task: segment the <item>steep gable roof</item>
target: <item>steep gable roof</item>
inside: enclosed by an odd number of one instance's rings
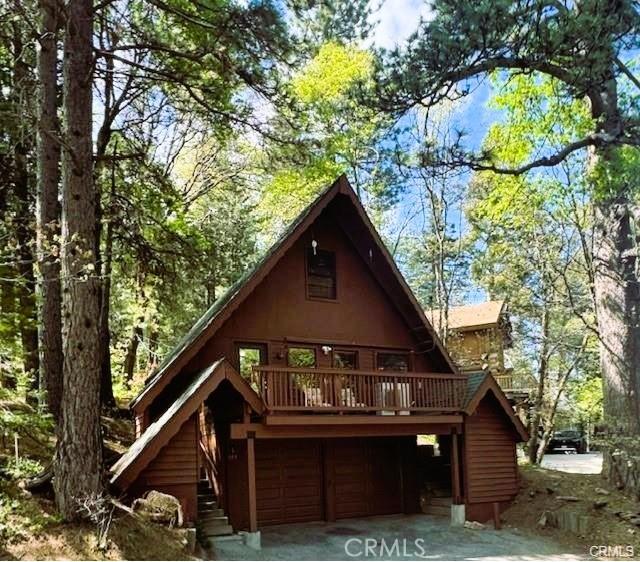
[[[111,468],[112,475],[111,484],[123,489],[132,483],[146,466],[180,429],[185,422],[196,412],[204,400],[225,380],[229,381],[236,391],[240,393],[246,402],[258,414],[263,413],[264,405],[260,397],[225,359],[220,359],[200,372],[187,388],[155,422],[151,424],[126,452]]]
[[[464,410],[467,415],[472,415],[475,411],[483,398],[490,392],[494,395],[503,410],[513,425],[516,432],[519,436],[521,441],[528,441],[529,437],[528,432],[506,397],[504,393],[492,375],[483,371],[468,374],[467,384],[466,403]]]
[[[463,330],[498,324],[505,307],[505,303],[502,299],[495,301],[489,301],[476,304],[450,307],[448,313],[448,326],[450,330]],[[440,322],[440,315],[438,310],[426,310],[425,312],[427,317],[433,326],[437,328]]]
[[[433,350],[443,369],[458,372],[456,367],[429,323],[421,307],[399,271],[392,257],[386,248],[345,176],[342,175],[307,207],[256,265],[241,278],[198,320],[187,334],[167,356],[151,379],[131,405],[137,411],[143,409],[196,354],[254,289],[269,273],[281,258],[329,205],[333,205],[341,222],[343,230],[370,268],[375,271],[378,280],[402,314],[416,337],[424,342],[428,350]]]

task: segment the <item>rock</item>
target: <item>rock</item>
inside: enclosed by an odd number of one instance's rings
[[[595,488],[595,492],[602,495],[609,495],[610,493],[609,491],[602,488]]]
[[[593,507],[596,509],[601,509],[607,506],[608,504],[608,502],[603,500],[598,500],[594,502]]]
[[[186,551],[191,554],[195,552],[196,542],[196,529],[193,527],[188,527],[181,530],[181,541]]]
[[[634,517],[629,519],[629,523],[630,523],[636,526],[640,526],[640,517]]]
[[[135,500],[132,506],[133,510],[143,517],[155,522],[166,523],[172,526],[182,526],[184,517],[181,505],[178,499],[171,495],[159,492],[155,490],[151,490],[141,498]]]
[[[464,526],[466,528],[471,529],[475,529],[479,530],[481,529],[485,529],[486,527],[485,525],[479,522],[475,521],[465,521]]]
[[[557,499],[560,500],[570,502],[576,502],[580,499],[574,496],[557,496]]]
[[[548,522],[548,516],[546,511],[544,512],[543,512],[538,521],[538,526],[542,527],[543,528],[547,526]]]
[[[546,490],[547,494],[551,495],[555,493],[555,489],[554,489],[550,487],[546,487]]]

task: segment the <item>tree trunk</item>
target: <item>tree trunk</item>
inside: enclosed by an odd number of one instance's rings
[[[590,154],[590,166],[592,174],[595,212],[594,223],[594,292],[600,342],[600,361],[603,380],[605,421],[611,430],[627,435],[638,435],[640,428],[640,288],[637,269],[637,242],[634,235],[633,208],[630,197],[633,186],[627,184],[626,174],[619,173],[620,159],[620,149],[612,146],[595,147]],[[592,115],[598,124],[598,131],[614,138],[621,134],[622,124],[618,108],[617,84],[612,70],[611,76],[597,96],[592,96]]]
[[[13,44],[14,58],[13,81],[13,93],[15,97],[15,108],[18,118],[14,131],[16,136],[13,140],[14,152],[14,185],[16,201],[16,235],[19,246],[17,257],[17,270],[19,277],[17,289],[20,306],[20,328],[23,357],[24,370],[29,382],[29,389],[37,389],[37,382],[39,367],[38,338],[36,311],[36,289],[34,267],[33,242],[35,237],[31,221],[33,214],[32,206],[33,196],[30,187],[28,157],[32,140],[26,104],[31,93],[28,86],[30,70],[25,60],[22,25],[21,20],[13,22]]]
[[[639,287],[636,271],[635,243],[632,233],[630,202],[626,194],[621,193],[615,199],[597,202],[594,253],[594,283],[600,340],[600,361],[603,380],[605,421],[611,431],[635,436],[640,430],[640,411],[638,397],[640,391],[638,371],[640,360],[638,354],[640,347],[639,316]]]
[[[549,329],[549,317],[548,306],[545,302],[542,314],[542,337],[538,370],[538,387],[534,404],[534,408],[529,431],[530,435],[527,450],[530,464],[538,464],[538,453],[540,446],[539,431],[542,418],[542,409],[544,402],[544,396],[548,371],[549,339],[548,341]]]
[[[63,304],[62,315],[64,360],[63,367],[63,393],[54,467],[55,474],[54,483],[57,504],[64,520],[75,520],[86,514],[80,513],[80,502],[103,492],[101,428],[100,430],[100,367],[98,326],[99,316],[99,297],[95,266],[95,186],[93,176],[92,131],[92,41],[93,9],[92,0],[69,0],[66,6],[63,76],[64,82],[64,141],[62,155],[62,253]]]
[[[38,57],[39,103],[38,146],[37,235],[38,259],[40,272],[41,300],[39,313],[40,323],[41,371],[41,385],[46,394],[47,406],[57,423],[59,417],[62,388],[62,369],[63,359],[62,346],[60,270],[56,237],[59,233],[59,210],[58,194],[60,150],[57,111],[57,36],[59,7],[57,0],[40,0],[40,49]]]
[[[135,368],[139,343],[143,336],[143,329],[144,317],[142,317],[137,319],[133,327],[132,334],[128,345],[123,367],[124,375],[128,385],[130,386],[132,381]]]
[[[101,273],[98,286],[100,306],[99,333],[99,351],[101,370],[101,399],[104,406],[115,407],[111,366],[110,345],[110,328],[109,324],[110,304],[113,234],[113,224],[110,217],[106,232],[104,254],[102,250],[102,226],[103,212],[101,196],[104,179],[106,153],[112,134],[113,73],[114,69],[113,58],[109,56],[106,59],[106,73],[104,81],[104,98],[103,121],[97,135],[96,150],[96,164],[94,170],[94,179],[96,187],[95,212],[96,223],[95,234],[95,247],[96,263]],[[111,202],[115,189],[115,171],[116,161],[114,157],[111,173]]]
[[[113,223],[111,215],[106,230],[104,253],[104,261],[102,265],[101,277],[100,304],[100,321],[99,325],[100,343],[101,389],[101,400],[103,405],[109,407],[115,407],[116,403],[113,391],[110,349],[110,330],[109,323],[112,267],[113,251]],[[115,190],[115,181],[112,182],[111,196],[112,198]],[[115,168],[115,159],[113,165]]]

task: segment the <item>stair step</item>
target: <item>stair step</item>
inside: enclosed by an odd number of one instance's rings
[[[452,503],[452,497],[433,497],[429,500],[428,505],[435,506],[445,506],[450,507]]]
[[[214,548],[218,544],[222,544],[232,542],[237,542],[244,543],[244,537],[239,534],[232,534],[228,535],[222,535],[213,537],[209,537],[203,540],[203,543],[207,544],[210,548]]]
[[[451,514],[451,510],[450,506],[430,505],[425,508],[425,513],[429,515],[438,516],[449,517]]]
[[[202,527],[202,535],[205,539],[209,539],[215,537],[229,535],[233,535],[233,528],[228,524],[221,524],[223,525],[207,526]]]
[[[225,515],[223,509],[219,508],[211,508],[209,509],[199,510],[198,515],[199,519],[202,519],[213,516],[216,517],[221,517]]]
[[[209,515],[201,515],[199,519],[203,527],[207,525],[224,524],[228,524],[228,518],[224,515],[216,515],[213,514]]]
[[[213,500],[205,501],[207,500],[202,500],[198,502],[198,511],[205,511],[209,509],[217,509],[218,505],[217,501]]]

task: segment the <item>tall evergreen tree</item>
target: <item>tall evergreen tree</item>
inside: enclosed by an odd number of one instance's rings
[[[92,138],[93,0],[71,0],[67,3],[63,54],[64,110],[62,164],[62,218],[61,241],[62,273],[62,318],[64,358],[63,367],[63,389],[54,467],[56,502],[63,518],[69,520],[78,519],[82,500],[99,494],[103,487],[102,444],[100,422],[100,370],[98,322],[99,316],[99,296],[95,265],[95,202],[96,194],[93,173],[93,153]]]

